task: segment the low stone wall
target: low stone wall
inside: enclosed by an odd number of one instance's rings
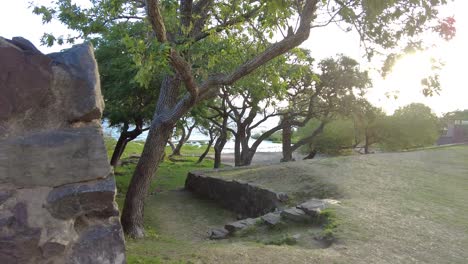
[[[42,54],[28,41],[22,38],[7,39],[0,38],[0,264],[25,263],[125,263],[125,245],[115,200],[115,181],[108,161],[100,123],[103,106],[97,67],[92,48],[89,44],[77,45],[63,52],[46,55]]]
[[[263,188],[246,183],[230,180],[225,180],[218,178],[207,176],[200,172],[189,172],[185,184],[185,188],[199,196],[214,200],[226,208],[237,213],[242,217],[256,217],[273,211],[277,208],[283,207],[283,203],[287,200],[287,195],[283,193],[279,193]]]

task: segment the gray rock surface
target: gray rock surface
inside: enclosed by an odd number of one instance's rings
[[[115,201],[115,183],[107,158],[100,122],[103,106],[96,63],[91,45],[82,44],[60,53],[44,55],[27,40],[23,38],[8,40],[0,37],[0,260],[0,264],[21,263],[56,264],[69,263],[125,263],[125,248],[122,230]]]
[[[255,225],[257,223],[257,219],[250,218],[246,218],[238,221],[226,224],[224,228],[230,232],[228,233],[233,233]]]
[[[270,226],[274,226],[278,224],[281,220],[281,217],[280,212],[273,212],[266,214],[260,217],[264,222],[265,223]]]
[[[318,199],[312,199],[310,200],[305,202],[297,206],[297,208],[302,210],[303,211],[307,214],[313,217],[318,217],[320,214],[321,210],[325,209],[327,207],[327,203],[325,201]]]
[[[281,217],[287,220],[295,222],[307,222],[311,221],[311,217],[304,212],[303,210],[296,208],[290,208],[283,210],[281,213]]]
[[[215,240],[223,239],[228,237],[229,233],[229,231],[224,228],[216,228],[218,229],[214,229],[210,230],[209,234],[209,238]]]

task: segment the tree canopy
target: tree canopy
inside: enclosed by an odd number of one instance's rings
[[[437,18],[437,6],[446,4],[446,0],[417,1],[409,0],[384,1],[372,0],[323,0],[242,0],[238,1],[216,0],[146,0],[123,0],[91,1],[90,5],[80,6],[69,0],[57,0],[49,6],[35,6],[33,12],[42,15],[44,23],[56,19],[77,32],[77,36],[57,36],[53,34],[46,34],[43,39],[47,44],[72,42],[79,38],[90,39],[101,36],[112,30],[115,24],[142,22],[143,36],[133,36],[127,33],[121,38],[136,67],[135,81],[142,87],[149,87],[155,76],[161,74],[158,97],[147,140],[128,190],[122,216],[124,231],[134,237],[143,236],[143,214],[144,198],[163,154],[163,149],[177,121],[189,112],[192,107],[209,98],[217,97],[221,88],[230,88],[238,81],[251,74],[257,74],[263,67],[299,45],[308,38],[314,28],[325,27],[333,23],[339,24],[344,30],[358,32],[366,54],[370,57],[377,53],[387,54],[407,50],[424,48],[423,36],[427,29],[432,32],[450,32],[450,20],[442,27]],[[338,86],[331,77],[328,86],[321,80],[324,91]],[[336,66],[332,63],[325,62],[320,66],[326,70]],[[265,92],[271,87],[272,82],[265,85]],[[273,70],[268,77],[276,76]]]

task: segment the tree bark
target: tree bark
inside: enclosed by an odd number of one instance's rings
[[[254,155],[256,151],[256,149],[252,150],[253,149],[249,149],[244,151],[242,151],[241,160],[238,166],[250,166],[252,162]]]
[[[169,138],[168,143],[171,148],[172,152],[174,152],[175,148],[176,148],[174,144],[172,143],[170,139]]]
[[[303,158],[303,160],[312,159],[316,156],[317,152],[314,148],[307,156]]]
[[[110,163],[111,166],[116,167],[119,163],[121,157],[126,147],[127,143],[133,140],[137,137],[142,134],[145,129],[142,128],[143,124],[142,120],[136,120],[135,123],[136,123],[136,127],[132,131],[128,131],[128,126],[126,123],[120,135],[113,152]]]
[[[196,123],[193,124],[193,125],[187,128],[187,131],[184,126],[184,125],[181,126],[182,132],[180,139],[178,142],[177,146],[174,148],[172,153],[171,156],[180,156],[181,154],[181,149],[183,145],[187,142],[190,137],[193,130],[196,126]]]
[[[228,113],[225,108],[225,98],[223,98],[223,107],[222,120],[223,120],[220,127],[219,126],[220,131],[220,135],[219,136],[216,140],[214,147],[215,153],[214,163],[214,167],[215,169],[220,167],[221,165],[221,159],[222,151],[224,147],[227,142],[228,130],[227,125],[229,117]]]
[[[282,129],[282,152],[283,156],[281,160],[282,162],[286,162],[293,161],[292,153],[293,153],[291,146],[291,142],[292,132],[291,126],[289,122],[289,116],[285,114],[284,119],[284,125]]]
[[[115,168],[118,164],[121,156],[126,146],[126,136],[125,136],[123,131],[122,131],[116,144],[111,158],[110,165]]]
[[[209,152],[210,149],[213,143],[214,139],[212,138],[211,138],[206,149],[205,150],[199,158],[197,162],[196,162],[197,164],[201,163]]]
[[[368,132],[366,127],[365,134],[365,139],[364,152],[365,154],[369,154],[369,137]]]
[[[215,170],[216,168],[220,168],[221,162],[221,154],[224,147],[227,141],[227,135],[225,134],[221,134],[216,141],[214,148],[215,152],[214,166]]]
[[[134,238],[139,238],[144,236],[144,227],[143,223],[144,211],[144,201],[147,195],[150,184],[165,153],[164,150],[167,142],[172,133],[174,122],[164,120],[167,111],[174,107],[178,95],[180,84],[180,80],[177,76],[166,76],[162,82],[160,96],[158,100],[155,115],[147,138],[143,150],[142,154],[136,167],[127,192],[121,218],[121,222],[125,233]]]
[[[183,125],[181,127],[182,133],[178,142],[176,146],[173,150],[171,155],[169,156],[179,156],[181,155],[181,151],[180,153],[182,147],[185,142],[185,140],[186,134],[185,129]]]

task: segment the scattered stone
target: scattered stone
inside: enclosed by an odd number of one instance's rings
[[[287,194],[283,192],[279,192],[278,194],[277,192],[277,197],[279,201],[284,202],[288,201],[289,199],[288,195]]]
[[[283,210],[281,213],[281,217],[282,217],[287,220],[289,220],[295,222],[307,222],[311,220],[310,216],[306,214],[303,210],[296,208],[290,208]]]
[[[225,225],[225,229],[229,231],[229,233],[233,233],[240,230],[244,229],[251,226],[255,225],[257,221],[257,219],[250,218],[246,218],[246,219],[241,220],[227,224]]]
[[[210,233],[209,238],[215,240],[224,239],[229,235],[229,231],[224,228],[216,228],[218,229],[213,229],[208,233]]]
[[[301,204],[297,206],[297,208],[302,210],[303,211],[307,214],[313,217],[318,217],[320,214],[321,210],[325,209],[327,206],[326,202],[322,201],[324,200],[316,199],[312,199],[308,201]]]
[[[265,223],[270,226],[274,226],[278,224],[280,222],[281,218],[280,212],[273,212],[266,214],[260,217],[264,222]]]

